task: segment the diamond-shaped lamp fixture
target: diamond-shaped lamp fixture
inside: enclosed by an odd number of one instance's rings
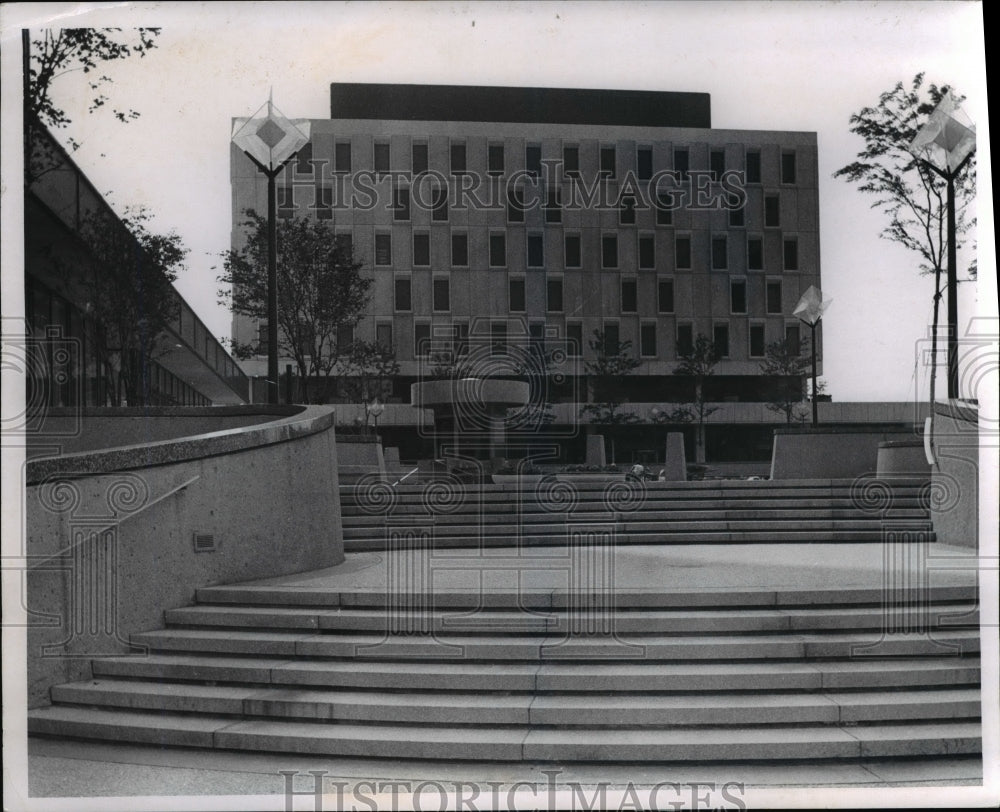
[[[975,125],[956,103],[948,90],[942,97],[938,105],[910,144],[909,150],[913,155],[930,163],[942,171],[950,173],[955,171],[976,147],[976,134]]]
[[[823,300],[821,291],[814,286],[810,286],[802,296],[793,311],[793,315],[800,320],[811,326],[815,326],[820,320],[828,307],[832,303],[832,299]]]
[[[233,128],[232,141],[268,171],[273,171],[281,166],[309,141],[310,125],[308,121],[291,122],[269,100],[249,119],[235,119]]]

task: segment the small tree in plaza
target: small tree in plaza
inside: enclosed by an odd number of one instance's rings
[[[691,346],[679,354],[681,361],[674,369],[674,375],[693,377],[694,381],[694,398],[691,408],[692,420],[697,420],[696,447],[696,462],[701,463],[705,462],[705,431],[704,426],[705,418],[717,411],[717,407],[707,405],[704,388],[705,380],[713,374],[719,359],[714,342],[703,334],[699,333]]]
[[[399,372],[400,367],[393,350],[377,342],[372,342],[355,339],[349,352],[338,357],[335,372],[341,383],[341,390],[349,401],[362,403],[364,409],[366,429],[370,420],[372,407],[376,399],[384,401],[388,396],[388,391],[392,380]]]
[[[340,328],[356,326],[368,301],[368,292],[373,280],[361,276],[362,263],[357,260],[350,245],[340,240],[325,222],[306,218],[291,218],[279,221],[277,232],[277,277],[279,354],[294,359],[302,385],[301,398],[309,402],[308,380],[312,377],[330,376],[350,351],[337,346]],[[224,270],[217,280],[223,287],[218,290],[219,300],[235,313],[260,320],[267,320],[267,220],[252,211],[247,211],[247,244],[241,250],[230,250],[224,254]],[[235,357],[244,358],[267,353],[259,338],[245,343],[233,342],[232,349]]]
[[[622,395],[625,380],[641,364],[631,353],[632,341],[618,341],[614,347],[609,337],[604,330],[595,329],[588,345],[595,358],[584,363],[591,392],[591,400],[580,408],[580,415],[589,417],[591,423],[612,427],[637,423],[640,419],[635,413],[620,411],[625,401]],[[614,437],[612,433],[611,442],[611,458],[614,463]]]
[[[802,339],[795,345],[785,340],[773,342],[766,346],[764,361],[760,363],[760,370],[764,375],[774,378],[771,400],[766,404],[768,409],[784,416],[787,423],[802,422],[808,418],[808,411],[804,404],[805,395],[804,380],[810,369],[810,361],[805,353],[809,345],[808,339]]]

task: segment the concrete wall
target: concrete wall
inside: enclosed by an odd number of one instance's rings
[[[384,478],[386,471],[383,450],[380,442],[376,442],[374,437],[343,435],[338,438],[338,474],[342,483],[349,484],[368,474],[376,474]]]
[[[771,480],[778,479],[848,478],[876,471],[879,446],[882,442],[912,438],[914,432],[859,428],[853,429],[819,427],[815,429],[775,429],[770,476]]]
[[[995,468],[997,451],[995,435],[980,449],[977,413],[973,409],[936,404],[934,447],[937,464],[933,467],[930,500],[932,519],[937,541],[972,548],[978,548],[980,512],[979,508],[980,470],[981,452],[983,462]],[[983,515],[987,520],[996,523],[996,515]]]
[[[126,652],[129,634],[163,626],[163,610],[191,604],[198,586],[287,574],[338,564],[344,560],[333,414],[328,407],[310,407],[298,415],[260,426],[105,452],[70,455],[27,463],[26,511],[27,551],[31,563],[27,578],[28,611],[35,614],[28,631],[29,703],[45,703],[50,685],[88,677],[90,657]],[[196,552],[194,533],[212,533],[216,547],[215,552]]]
[[[54,453],[63,454],[148,443],[255,425],[300,413],[304,406],[253,406],[97,408],[50,408],[34,433],[28,436],[27,457],[50,456]]]

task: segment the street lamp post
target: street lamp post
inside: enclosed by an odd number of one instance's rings
[[[276,268],[276,178],[285,165],[309,140],[309,122],[294,124],[276,109],[270,98],[251,118],[234,120],[232,140],[267,177],[268,219],[268,276],[267,299],[268,335],[268,400],[271,405],[279,403],[277,273]],[[266,106],[266,115],[260,115]]]
[[[958,365],[957,262],[955,196],[955,180],[970,160],[976,148],[975,126],[956,103],[948,90],[942,97],[938,105],[907,148],[924,166],[946,180],[947,186],[947,246],[948,334],[947,369],[948,399],[959,398]],[[932,366],[936,360],[936,317],[940,291],[938,266],[935,276],[935,328],[933,337]],[[932,367],[932,383],[936,368]]]
[[[833,300],[823,300],[821,291],[814,286],[810,286],[802,296],[793,311],[794,316],[811,328],[812,415],[812,428],[818,426],[816,327],[820,321],[824,312]]]
[[[378,442],[378,423],[379,417],[384,413],[384,406],[376,396],[369,408],[369,413],[374,417],[374,434],[376,442]]]

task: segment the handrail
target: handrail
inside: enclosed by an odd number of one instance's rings
[[[138,509],[104,525],[95,527],[87,538],[81,539],[68,547],[34,562],[25,568],[29,570],[35,569],[47,562],[64,556],[74,550],[97,533],[102,533],[111,528],[119,526],[126,521],[140,514],[186,488],[202,477],[199,474],[162,494],[155,499],[145,504]]]

